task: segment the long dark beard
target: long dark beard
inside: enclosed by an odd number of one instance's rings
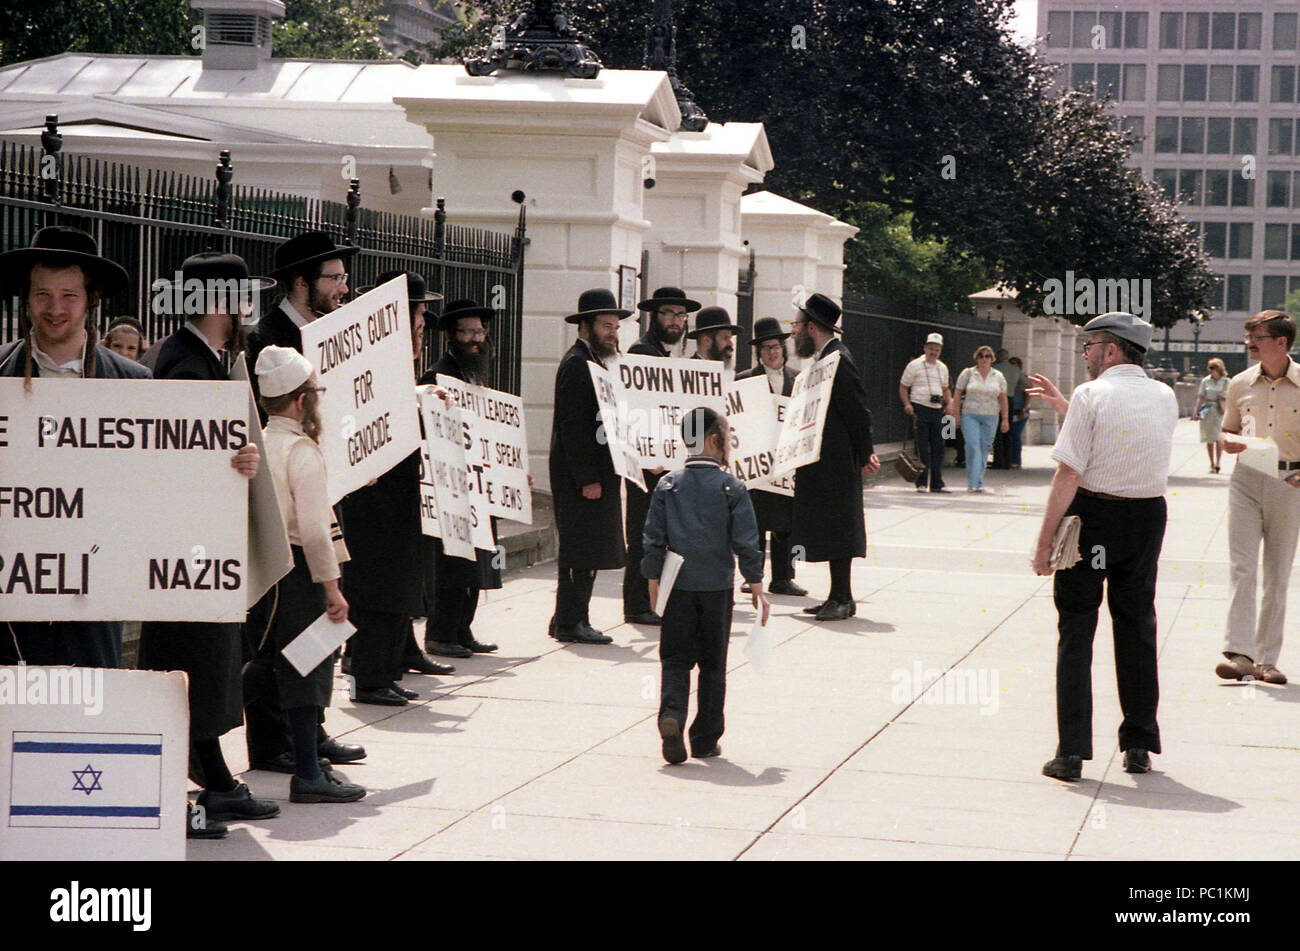
[[[795,350],[797,355],[802,358],[808,358],[813,356],[816,350],[816,345],[811,335],[804,333],[799,333],[795,339]]]
[[[668,335],[668,331],[662,326],[658,317],[653,317],[650,323],[650,334],[666,349],[680,342],[685,332],[684,327],[676,332],[676,335],[670,339]]]
[[[481,342],[478,353],[471,353],[465,345],[456,340],[452,342],[452,354],[468,376],[480,381],[487,379],[494,352],[489,340],[485,339]]]

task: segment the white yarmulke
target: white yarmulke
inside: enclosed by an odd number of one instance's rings
[[[308,360],[296,351],[290,348],[275,346],[267,346],[261,352],[256,362],[255,370],[257,374],[261,395],[268,397],[276,397],[292,392],[309,379],[314,370]]]

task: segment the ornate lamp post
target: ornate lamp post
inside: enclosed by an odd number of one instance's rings
[[[465,60],[465,69],[472,76],[487,76],[499,69],[516,69],[524,71],[563,71],[572,78],[596,78],[602,66],[599,56],[580,41],[581,37],[572,29],[566,16],[561,12],[559,0],[532,0],[531,9],[519,15],[499,39],[496,34],[485,56]]]

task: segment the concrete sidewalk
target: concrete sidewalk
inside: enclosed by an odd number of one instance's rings
[[[1227,601],[1226,474],[1211,477],[1194,421],[1180,421],[1176,437],[1169,521],[1158,589],[1164,751],[1148,775],[1125,775],[1115,745],[1118,713],[1108,619],[1103,611],[1094,663],[1094,758],[1074,785],[1046,779],[1038,771],[1054,751],[1055,616],[1049,579],[1034,577],[1027,563],[1053,469],[1048,447],[1027,447],[1024,470],[989,473],[982,497],[964,492],[964,469],[950,473],[951,496],[921,495],[893,475],[867,490],[869,556],[853,564],[858,617],[819,625],[799,612],[806,599],[775,598],[772,627],[779,643],[768,673],[757,673],[744,652],[752,615],[747,599],[736,604],[722,758],[665,766],[655,725],[659,682],[657,630],[621,624],[620,572],[600,573],[592,621],[615,638],[610,647],[559,645],[545,635],[554,592],[554,564],[518,571],[480,607],[475,633],[502,645],[499,653],[461,661],[452,678],[407,677],[423,700],[397,709],[349,703],[340,677],[328,731],[368,747],[368,760],[341,770],[371,793],[350,806],[288,804],[289,777],[261,772],[244,774],[255,794],[283,800],[283,814],[270,822],[233,824],[228,840],[189,843],[190,859],[345,859],[552,858],[702,859],[949,858],[1031,859],[1288,858],[1300,857],[1300,835],[1290,823],[1300,802],[1300,686],[1228,685],[1214,677]],[[821,596],[829,583],[825,564],[799,566],[799,581]],[[233,769],[246,767],[242,731],[223,738]],[[1300,676],[1295,648],[1287,646],[1279,666]]]

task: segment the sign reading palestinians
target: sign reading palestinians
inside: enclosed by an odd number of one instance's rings
[[[698,407],[708,407],[723,415],[726,411],[723,362],[692,359],[668,358],[632,354],[623,356],[611,371],[617,383],[618,400],[630,447],[638,457],[640,469],[676,468],[684,463],[687,453],[680,434],[681,420],[685,413]]]
[[[21,379],[0,379],[0,621],[78,620],[242,621],[247,610],[246,591],[249,576],[248,481],[231,467],[231,457],[250,441],[248,384],[239,382],[123,380],[35,380],[27,393]],[[146,500],[145,510],[124,509],[124,498]]]
[[[511,394],[467,383],[449,375],[439,373],[436,383],[448,392],[452,401],[460,410],[466,438],[466,459],[470,474],[486,502],[486,514],[528,524],[532,522],[531,490],[528,484],[528,457],[522,399]]]
[[[587,365],[591,375],[601,421],[597,436],[598,440],[608,445],[616,474],[645,490],[645,484],[638,455],[630,446],[625,419],[620,410],[620,389],[612,373],[591,360]]]
[[[782,410],[779,404],[788,401],[771,393],[766,375],[735,381],[726,387],[727,417],[731,432],[730,464],[733,474],[749,487],[785,495],[793,495],[792,479],[787,476],[774,484],[771,476],[781,431]],[[787,493],[784,484],[788,480],[791,484]]]
[[[419,415],[410,395],[415,385],[406,280],[399,276],[302,328],[303,353],[312,364],[325,391],[320,395],[321,435],[319,444],[327,466],[330,501],[334,502],[385,473],[420,447]]]
[[[466,460],[466,430],[459,407],[454,404],[446,407],[430,386],[420,390],[419,402],[425,426],[425,441],[429,458],[437,510],[438,530],[446,555],[474,561],[476,548],[492,550],[494,546],[484,498],[480,492],[476,480],[471,478]]]
[[[814,463],[819,459],[824,425],[840,355],[838,351],[826,358],[812,363],[799,374],[794,382],[776,454],[773,476],[788,475],[800,467]]]

